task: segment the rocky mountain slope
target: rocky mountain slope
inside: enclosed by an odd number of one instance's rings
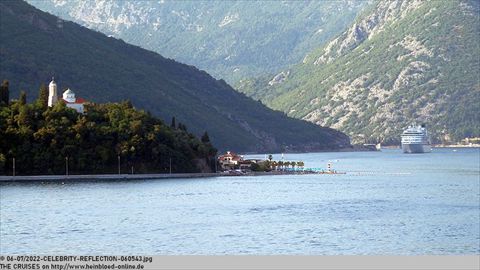
[[[213,144],[221,150],[231,149],[237,151],[267,151],[336,149],[349,144],[349,138],[342,133],[328,128],[319,127],[311,123],[290,118],[280,112],[274,111],[236,91],[222,80],[218,80],[192,66],[184,65],[147,50],[126,43],[80,26],[71,22],[65,22],[49,14],[36,9],[23,1],[1,1],[0,6],[0,78],[10,80],[10,97],[18,97],[19,90],[26,90],[29,100],[36,97],[41,82],[47,84],[54,74],[60,91],[69,86],[78,96],[94,102],[113,102],[129,99],[137,108],[141,108],[163,118],[169,123],[174,115],[177,121],[187,125],[189,129],[198,135],[208,131]]]
[[[398,143],[401,130],[413,121],[426,123],[435,141],[457,141],[465,137],[480,136],[480,84],[479,80],[480,62],[480,43],[479,2],[467,0],[437,1],[418,1],[396,0],[377,2],[363,12],[347,30],[324,46],[309,53],[301,63],[274,76],[242,81],[240,90],[274,108],[285,112],[290,116],[338,129],[352,136],[358,142]]]
[[[362,1],[185,1],[126,1],[104,0],[87,1],[79,0],[28,0],[32,5],[68,20],[74,21],[82,25],[102,32],[185,63],[191,64],[205,70],[216,77],[225,79],[229,82],[236,82],[239,78],[255,76],[258,74],[275,72],[302,59],[305,53],[327,41],[345,29],[366,2]]]

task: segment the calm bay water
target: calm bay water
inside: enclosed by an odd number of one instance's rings
[[[324,167],[331,161],[335,170],[348,172],[344,175],[315,175],[240,177],[221,177],[217,178],[104,182],[78,182],[38,184],[0,184],[0,253],[5,254],[202,254],[210,255],[225,254],[290,254],[323,255],[397,254],[406,255],[439,254],[480,254],[480,150],[445,148],[427,154],[407,155],[397,150],[385,150],[378,152],[287,154],[284,160],[303,160],[307,167]],[[278,153],[273,159],[282,158]]]

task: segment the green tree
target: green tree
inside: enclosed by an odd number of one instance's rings
[[[0,104],[3,104],[1,103],[8,105],[9,103],[9,81],[4,79],[0,87]]]
[[[122,156],[120,162],[122,171],[130,171],[132,164],[136,173],[156,173],[168,171],[170,156],[172,160],[172,172],[195,172],[209,169],[199,164],[198,159],[211,160],[216,154],[216,149],[209,143],[203,143],[201,139],[185,131],[171,128],[158,119],[143,111],[136,110],[127,103],[88,104],[88,114],[80,114],[59,101],[51,110],[45,110],[36,104],[30,104],[20,105],[19,101],[6,106],[0,107],[0,152],[5,158],[4,163],[0,159],[0,173],[7,173],[2,167],[11,169],[11,158],[15,157],[17,161],[17,171],[22,174],[65,174],[65,157],[69,157],[69,170],[70,174],[83,173],[113,173],[118,171],[118,155]]]
[[[48,104],[48,94],[49,96],[48,90],[45,84],[42,83],[40,87],[39,94],[37,101],[37,103],[40,107],[44,109],[47,108]]]
[[[171,123],[170,127],[176,129],[177,128],[176,124],[176,120],[175,117],[172,117]]]
[[[278,163],[278,167],[280,167],[280,170],[283,170],[284,162],[283,161],[279,161]]]
[[[201,141],[204,143],[210,143],[210,139],[208,133],[205,131],[201,138]]]
[[[186,126],[184,124],[180,123],[178,125],[178,129],[186,132],[187,130]]]
[[[19,100],[19,104],[21,105],[25,105],[27,102],[27,96],[26,92],[22,90],[20,93]]]
[[[304,162],[303,161],[299,161],[298,163],[297,161],[297,166],[301,168],[302,170],[304,167]]]
[[[4,174],[6,170],[5,169],[6,159],[4,154],[0,153],[0,174]]]
[[[256,163],[252,163],[250,167],[251,170],[254,171],[259,171],[261,170],[260,165]]]

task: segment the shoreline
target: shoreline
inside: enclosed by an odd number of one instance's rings
[[[220,176],[219,173],[173,173],[171,174],[111,174],[77,175],[29,175],[7,176],[0,176],[0,183],[11,182],[53,182],[76,181],[96,181],[100,180],[107,181],[130,180],[138,180],[161,179],[188,178],[202,178],[215,177]]]
[[[281,152],[275,151],[269,153],[273,154],[294,154],[315,153],[328,153],[349,152],[375,152],[380,150],[373,149],[372,147],[366,147],[362,145],[352,145],[352,147],[347,147],[331,149],[312,149],[308,151],[306,150],[293,150],[291,149]],[[267,153],[269,152],[243,152],[239,151],[241,152],[235,152],[242,155],[262,155]]]
[[[345,172],[338,172],[334,171],[330,172],[327,171],[323,172],[306,171],[280,171],[260,172],[238,173],[227,173],[223,172],[213,173],[184,173],[162,174],[109,174],[87,175],[38,175],[0,176],[0,183],[17,182],[59,182],[63,183],[67,181],[111,181],[134,180],[151,180],[172,179],[185,178],[183,179],[200,178],[229,177],[246,176],[262,176],[285,175],[296,175],[319,174],[326,174],[330,175],[339,174],[345,174]]]
[[[432,145],[432,148],[480,148],[480,144],[464,145],[460,144],[450,145],[444,145],[440,144],[438,145]]]
[[[434,148],[480,148],[480,144],[467,145],[457,144],[451,145],[447,145],[437,144],[439,145],[432,144],[431,147]],[[386,145],[384,146],[382,145],[381,149],[401,149],[401,146],[399,145],[391,145],[393,146]]]
[[[480,145],[431,145],[432,148],[480,148]],[[399,146],[382,146],[382,149],[401,149],[401,147]]]

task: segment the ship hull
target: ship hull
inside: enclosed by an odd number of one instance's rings
[[[428,144],[402,144],[402,149],[404,153],[427,153],[431,152],[431,146]]]

